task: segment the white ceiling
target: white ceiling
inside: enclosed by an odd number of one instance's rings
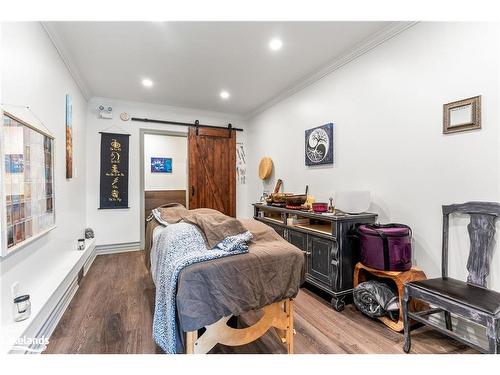
[[[246,116],[262,109],[269,103],[278,100],[302,85],[309,83],[325,72],[382,42],[407,26],[392,22],[48,22],[43,24],[87,97],[97,96],[231,113]],[[272,37],[279,37],[283,42],[283,48],[275,53],[267,46]],[[145,77],[153,79],[154,85],[150,90],[142,86],[141,81]],[[232,97],[225,101],[218,96],[222,89],[229,91]]]

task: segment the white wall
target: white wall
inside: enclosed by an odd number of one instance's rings
[[[200,111],[190,109],[116,100],[103,98],[94,98],[89,101],[87,116],[87,219],[88,225],[95,230],[97,245],[103,245],[133,243],[140,241],[140,229],[143,224],[140,219],[140,175],[141,171],[140,160],[140,129],[170,131],[183,133],[187,134],[187,128],[178,126],[128,121],[124,123],[119,117],[120,112],[127,112],[133,117],[158,119],[192,123],[197,119],[203,124],[225,125],[230,122],[236,127],[245,128],[245,123],[241,120],[230,115]],[[98,210],[99,198],[99,160],[100,138],[99,132],[105,130],[131,134],[130,140],[129,191],[129,209],[111,210]],[[246,210],[248,200],[246,196],[246,185],[237,185],[237,215],[241,217]],[[97,108],[99,104],[112,105],[114,116],[113,120],[98,119]],[[246,132],[237,132],[237,141],[245,142]]]
[[[1,78],[2,102],[6,104],[5,109],[16,112],[18,116],[31,122],[37,122],[28,111],[11,105],[20,105],[29,106],[55,137],[55,189],[56,229],[39,239],[0,260],[2,305],[2,325],[11,319],[10,286],[15,281],[19,281],[24,291],[30,293],[33,302],[39,305],[41,301],[37,299],[38,293],[60,266],[59,261],[67,252],[76,251],[77,239],[83,236],[85,225],[86,194],[85,189],[85,128],[87,103],[40,23],[2,23],[1,57],[2,63]],[[73,178],[68,181],[65,177],[65,94],[71,94],[73,101],[73,132],[75,173]]]
[[[144,139],[144,186],[145,190],[187,190],[187,179],[188,168],[187,161],[187,137],[182,137],[153,134],[145,134]],[[151,157],[163,157],[172,159],[172,173],[151,173]]]
[[[268,155],[274,159],[275,172],[269,184],[264,185],[253,172],[248,175],[249,203],[257,201],[264,188],[271,190],[276,178],[283,178],[285,191],[303,192],[306,183],[317,200],[325,201],[334,191],[369,189],[374,197],[371,210],[378,213],[381,222],[400,222],[409,224],[414,230],[414,262],[430,276],[440,275],[442,214],[440,205],[474,200],[500,201],[499,63],[500,29],[499,24],[455,23],[420,23],[250,120],[247,127],[249,170],[256,171],[261,157]],[[481,94],[483,130],[446,136],[442,134],[442,104]],[[335,122],[335,161],[332,167],[306,168],[304,164],[304,130],[330,122]],[[464,219],[457,219],[451,235],[451,275],[465,279],[465,264],[469,244]],[[500,252],[497,245],[492,263],[490,286],[500,291]],[[497,243],[500,236],[500,225],[497,225]]]

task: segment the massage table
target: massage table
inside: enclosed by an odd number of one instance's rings
[[[177,325],[184,342],[179,344],[178,353],[183,349],[185,353],[194,354],[208,353],[217,343],[229,346],[245,345],[260,338],[271,328],[275,328],[289,355],[293,353],[293,300],[304,280],[304,257],[303,252],[283,239],[270,227],[253,219],[239,220],[253,234],[248,253],[197,263],[184,268],[180,273],[177,286],[176,302],[177,310]],[[250,327],[239,329],[233,328],[227,325],[230,318],[253,310],[262,310],[262,318]],[[150,269],[150,246],[155,232],[160,224],[154,219],[148,222],[146,232],[145,265]],[[198,336],[198,330],[206,328],[202,335]]]

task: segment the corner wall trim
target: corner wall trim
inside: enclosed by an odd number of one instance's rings
[[[90,91],[85,83],[76,67],[76,65],[71,57],[69,53],[66,49],[58,36],[56,31],[53,26],[50,22],[40,22],[59,55],[82,94],[88,102],[91,96],[92,96]]]

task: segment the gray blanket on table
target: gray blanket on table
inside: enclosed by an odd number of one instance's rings
[[[181,222],[177,224],[169,225],[156,237],[153,250],[155,258],[152,271],[154,276],[156,287],[155,307],[153,327],[153,336],[156,343],[167,353],[175,353],[182,348],[182,340],[181,333],[177,326],[176,301],[177,282],[179,274],[184,268],[192,264],[225,257],[231,255],[241,254],[248,251],[248,243],[252,237],[249,231],[225,238],[212,249],[207,248],[204,238],[197,227],[188,223]]]

